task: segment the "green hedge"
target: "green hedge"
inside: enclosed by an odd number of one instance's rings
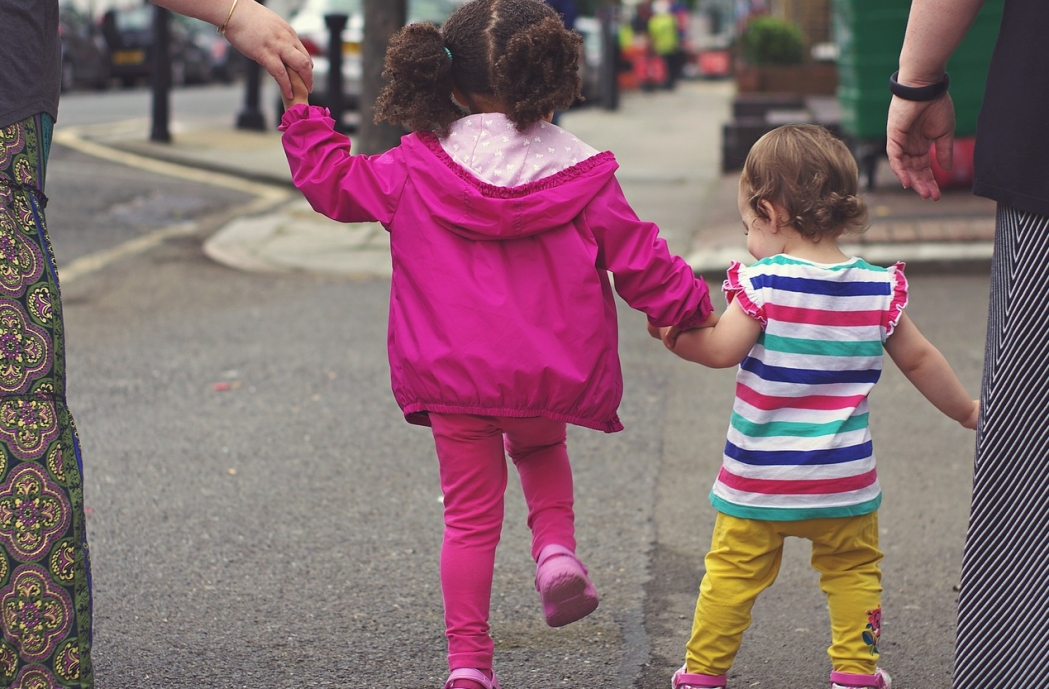
[[[802,30],[795,24],[770,16],[759,16],[750,20],[741,38],[742,55],[746,63],[753,65],[793,65],[803,63],[804,51],[804,38]]]

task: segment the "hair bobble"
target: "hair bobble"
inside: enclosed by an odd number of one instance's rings
[[[444,50],[450,62],[451,60],[452,62],[452,54],[449,48],[445,46]]]

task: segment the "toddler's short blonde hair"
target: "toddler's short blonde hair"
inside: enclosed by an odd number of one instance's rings
[[[748,204],[761,218],[770,219],[760,202],[767,201],[785,208],[788,216],[787,222],[803,235],[812,239],[824,236],[837,236],[846,232],[861,232],[867,228],[867,205],[858,195],[858,169],[855,159],[845,144],[822,126],[806,124],[791,124],[779,127],[761,137],[751,149],[743,166],[740,187]]]

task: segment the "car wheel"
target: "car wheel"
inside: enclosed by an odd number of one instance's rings
[[[108,70],[104,65],[100,66],[98,74],[94,84],[95,89],[99,91],[106,91],[110,86],[110,75]]]
[[[76,80],[75,66],[71,60],[62,60],[61,79],[61,91],[69,91],[74,87]]]

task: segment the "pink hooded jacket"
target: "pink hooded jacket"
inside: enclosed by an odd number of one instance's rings
[[[316,211],[341,222],[379,222],[389,231],[393,266],[388,331],[388,345],[393,393],[409,422],[429,426],[428,412],[520,417],[542,416],[608,432],[622,430],[617,411],[624,389],[619,358],[616,306],[608,274],[613,273],[617,294],[657,326],[699,324],[712,312],[708,289],[683,260],[670,254],[655,225],[640,221],[628,204],[614,175],[618,166],[611,152],[597,153],[560,128],[543,122],[520,134],[502,114],[474,115],[454,123],[447,138],[419,132],[403,137],[400,146],[378,156],[351,155],[349,139],[335,131],[326,109],[298,104],[286,112],[280,127],[294,182]]]

